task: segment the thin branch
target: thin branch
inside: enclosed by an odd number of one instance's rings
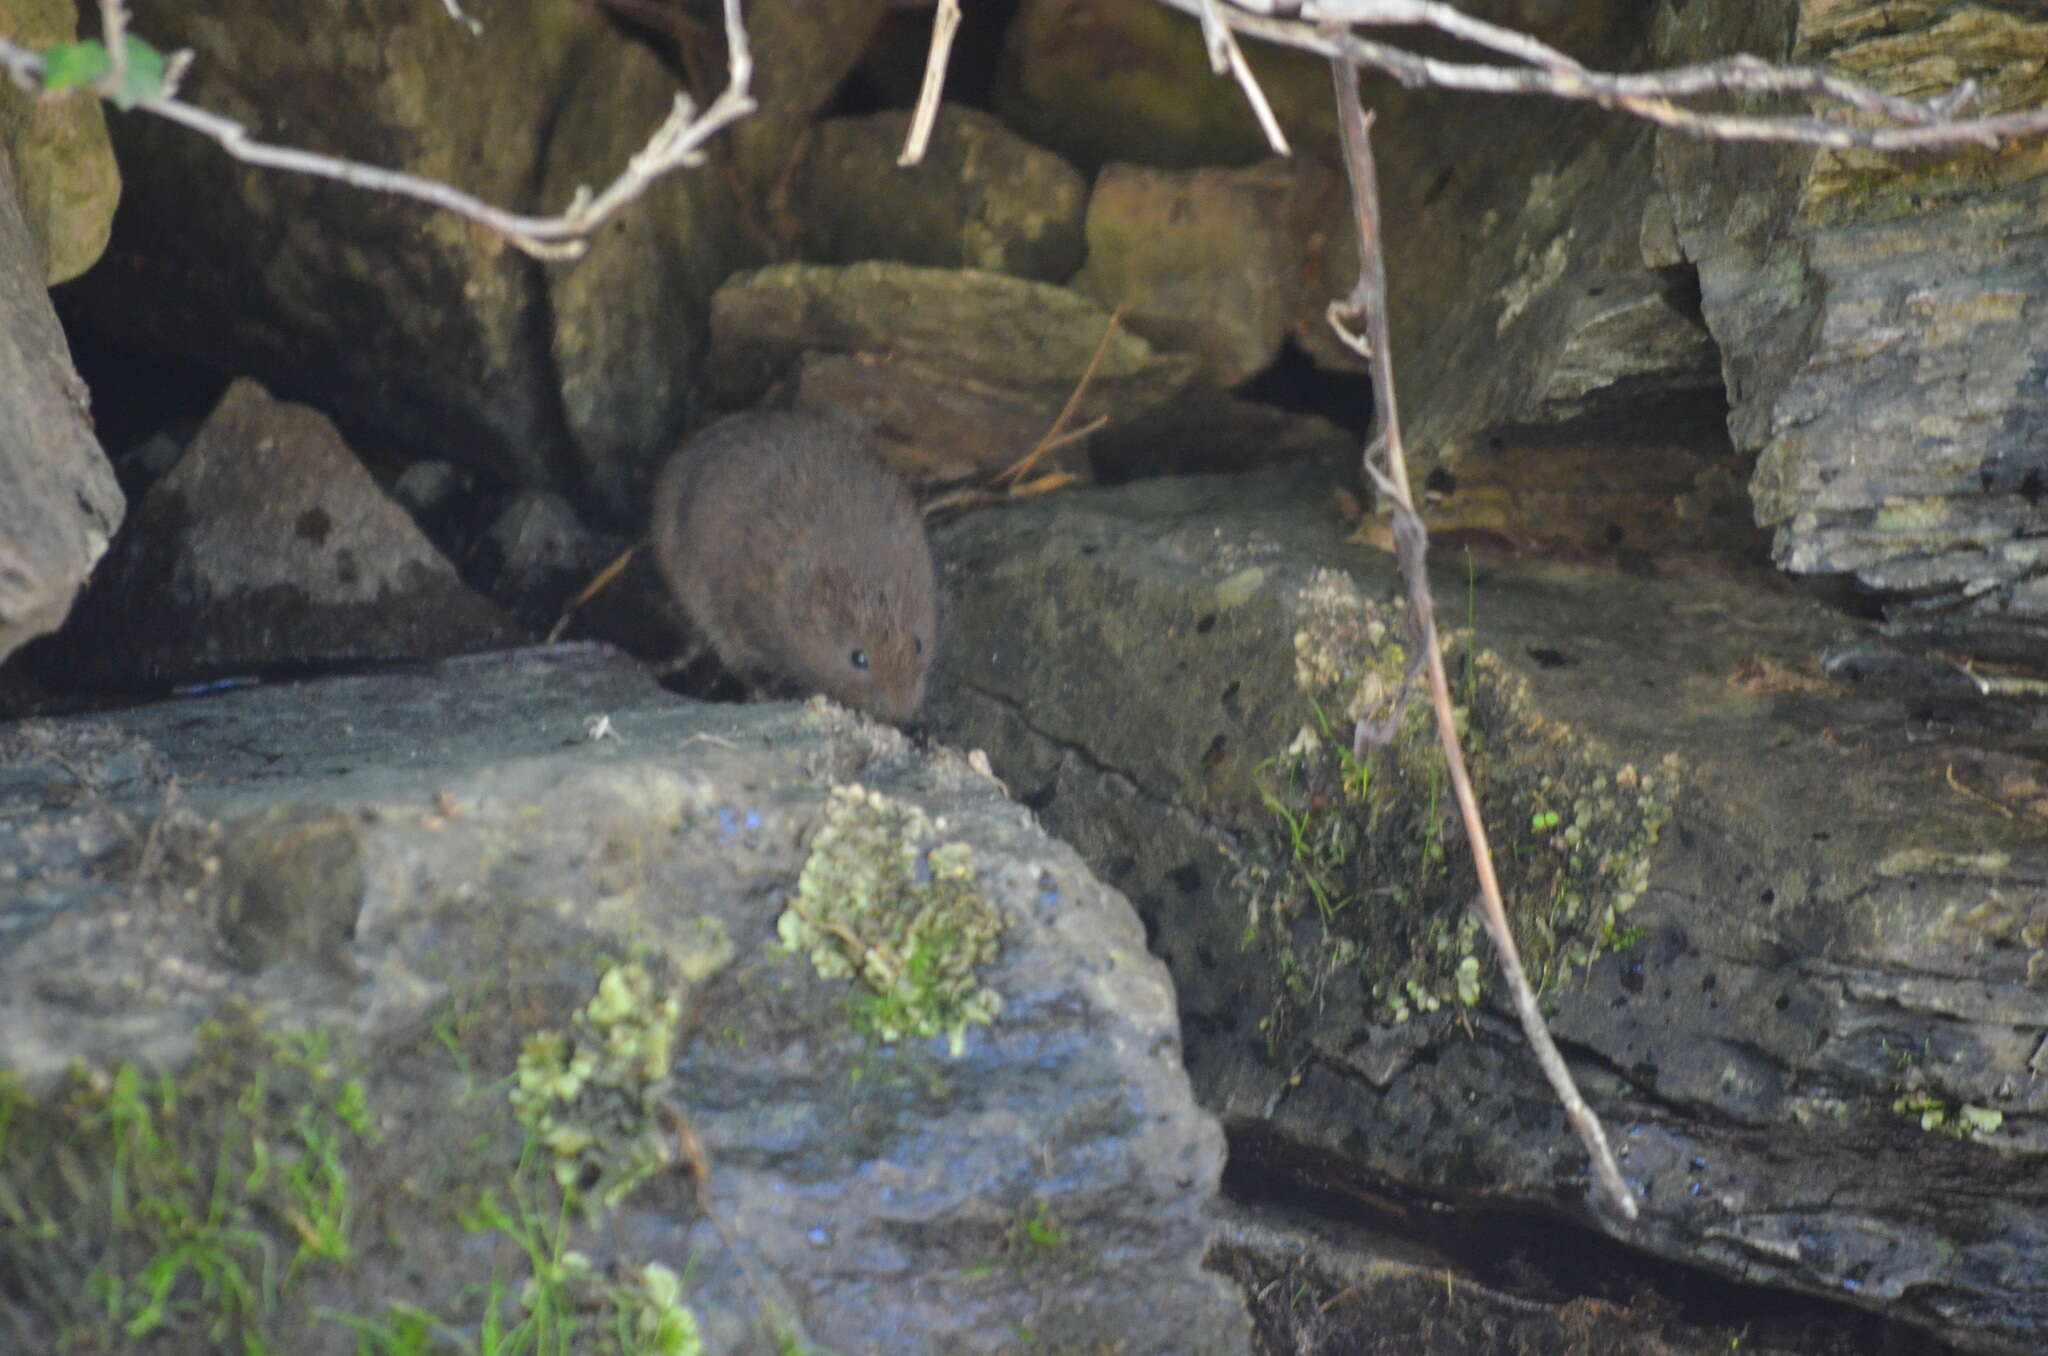
[[[1542,69],[1584,71],[1579,62],[1528,34],[1496,25],[1431,0],[1311,0],[1301,6],[1301,20],[1320,25],[1425,26]]]
[[[945,76],[955,35],[961,21],[960,0],[939,0],[935,15],[927,62],[919,97],[905,144],[897,162],[900,167],[922,164],[943,92]]]
[[[994,476],[991,483],[997,487],[1016,487],[1051,450],[1068,442],[1067,429],[1078,410],[1121,323],[1126,306],[1120,303],[1109,315],[1097,347],[1062,408],[1038,443],[1018,462]],[[1089,431],[1099,427],[1107,420],[1105,416],[1091,424]]]
[[[1201,22],[1209,8],[1231,32],[1379,71],[1410,88],[1432,87],[1482,93],[1551,97],[1610,108],[1689,134],[1719,139],[1892,152],[1986,145],[2048,131],[2048,107],[1957,121],[1954,114],[1978,94],[1969,80],[1935,99],[1919,101],[1892,96],[1819,68],[1777,66],[1748,55],[1645,74],[1624,75],[1593,71],[1534,38],[1475,19],[1431,0],[1311,0],[1292,18],[1261,0],[1160,0]],[[1516,67],[1429,58],[1350,32],[1345,25],[1426,26],[1524,62]],[[1838,113],[1778,116],[1717,113],[1688,107],[1687,102],[1715,93],[1823,98],[1881,125],[1855,123]]]
[[[1639,1209],[1615,1162],[1600,1121],[1579,1092],[1544,1023],[1510,929],[1482,817],[1459,740],[1446,667],[1438,636],[1426,565],[1427,533],[1413,506],[1398,421],[1385,304],[1386,286],[1374,162],[1369,141],[1370,120],[1359,101],[1356,67],[1342,59],[1332,61],[1341,135],[1351,187],[1360,254],[1360,277],[1349,299],[1331,306],[1331,324],[1348,344],[1370,360],[1377,408],[1377,432],[1364,457],[1364,471],[1391,506],[1397,555],[1410,601],[1411,653],[1423,654],[1439,740],[1478,877],[1480,896],[1473,902],[1496,948],[1500,967],[1526,1037],[1567,1116],[1589,1153],[1599,1182],[1626,1219],[1635,1220]],[[1353,738],[1359,755],[1372,733],[1362,720]],[[1345,322],[1364,322],[1362,337]]]
[[[565,210],[554,217],[512,213],[452,186],[406,173],[343,158],[255,140],[241,123],[181,101],[169,87],[157,97],[137,99],[132,107],[188,128],[216,141],[229,155],[245,163],[333,180],[360,188],[412,198],[442,208],[497,231],[525,252],[543,259],[575,258],[584,252],[590,232],[645,193],[655,180],[674,170],[704,164],[703,145],[713,136],[756,111],[750,88],[753,65],[738,0],[723,0],[728,46],[729,83],[701,114],[687,95],[678,94],[669,114],[611,184],[595,195],[580,187]],[[0,65],[23,87],[39,91],[44,67],[41,55],[0,38]],[[118,9],[118,0],[102,0],[108,9]]]
[[[1221,0],[1199,0],[1199,18],[1212,70],[1217,75],[1230,74],[1238,83],[1275,154],[1285,156],[1291,153],[1289,144],[1273,113],[1265,95],[1221,13]]]
[[[98,92],[104,97],[110,97],[123,86],[128,74],[129,62],[128,44],[126,40],[128,17],[122,0],[101,0],[100,8],[103,44],[108,54],[109,67],[98,84]]]

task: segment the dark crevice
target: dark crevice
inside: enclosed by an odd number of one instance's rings
[[[1338,1228],[1358,1231],[1360,1248],[1384,1247],[1388,1238],[1434,1253],[1461,1282],[1474,1282],[1512,1303],[1558,1306],[1586,1297],[1627,1309],[1651,1294],[1691,1324],[1742,1328],[1744,1347],[1814,1356],[1956,1356],[1957,1350],[1913,1326],[1876,1316],[1852,1305],[1785,1289],[1750,1285],[1650,1255],[1576,1222],[1535,1211],[1459,1208],[1402,1184],[1374,1177],[1339,1155],[1291,1141],[1262,1124],[1241,1123],[1225,1127],[1231,1149],[1223,1180],[1224,1196],[1246,1208],[1298,1211]]]

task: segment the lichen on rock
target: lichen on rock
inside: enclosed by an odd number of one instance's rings
[[[944,832],[944,820],[932,821],[922,810],[858,785],[833,787],[824,824],[801,871],[795,896],[778,921],[778,933],[785,948],[805,954],[823,979],[857,976],[868,991],[857,1011],[861,1024],[885,1041],[944,1034],[955,1058],[963,1051],[966,1026],[990,1023],[1001,1010],[1001,996],[980,982],[978,968],[996,960],[1004,924],[1000,911],[975,891],[972,853],[963,841],[929,845]]]
[[[576,1015],[572,1032],[547,1029],[529,1036],[523,1045],[509,1099],[537,1144],[552,1154],[555,1178],[569,1202],[613,1209],[641,1182],[671,1162],[670,1137],[657,1122],[656,1107],[668,1086],[680,1005],[673,993],[662,997],[644,966],[614,966],[604,974],[592,999]]]
[[[1408,650],[1400,607],[1366,599],[1343,571],[1314,572],[1297,596],[1296,675],[1307,717],[1296,739],[1260,766],[1256,791],[1272,817],[1271,831],[1254,842],[1241,877],[1247,903],[1246,942],[1266,949],[1276,969],[1275,1002],[1264,1028],[1276,1043],[1304,1009],[1319,1005],[1334,979],[1355,971],[1373,1021],[1390,1024],[1451,1005],[1476,1006],[1495,970],[1471,904],[1478,887],[1421,681],[1407,685]],[[1646,889],[1652,850],[1669,815],[1678,772],[1672,759],[1651,772],[1612,763],[1603,750],[1535,709],[1526,683],[1460,631],[1443,634],[1458,725],[1526,970],[1540,990],[1566,983],[1605,952],[1631,943],[1624,917]],[[1382,724],[1389,742],[1358,757],[1351,750],[1353,722]]]

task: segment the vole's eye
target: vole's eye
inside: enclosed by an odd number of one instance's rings
[[[915,654],[921,656],[924,648],[921,637],[913,637],[914,651]]]
[[[870,662],[866,650],[854,650],[850,656],[850,662],[854,668],[865,671],[869,668]]]

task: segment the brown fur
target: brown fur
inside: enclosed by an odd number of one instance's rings
[[[728,668],[750,683],[787,681],[894,723],[909,719],[920,704],[937,639],[934,573],[921,515],[905,486],[876,458],[865,428],[851,420],[810,412],[755,412],[728,417],[693,436],[669,459],[657,482],[651,533],[657,562],[673,594]]]

